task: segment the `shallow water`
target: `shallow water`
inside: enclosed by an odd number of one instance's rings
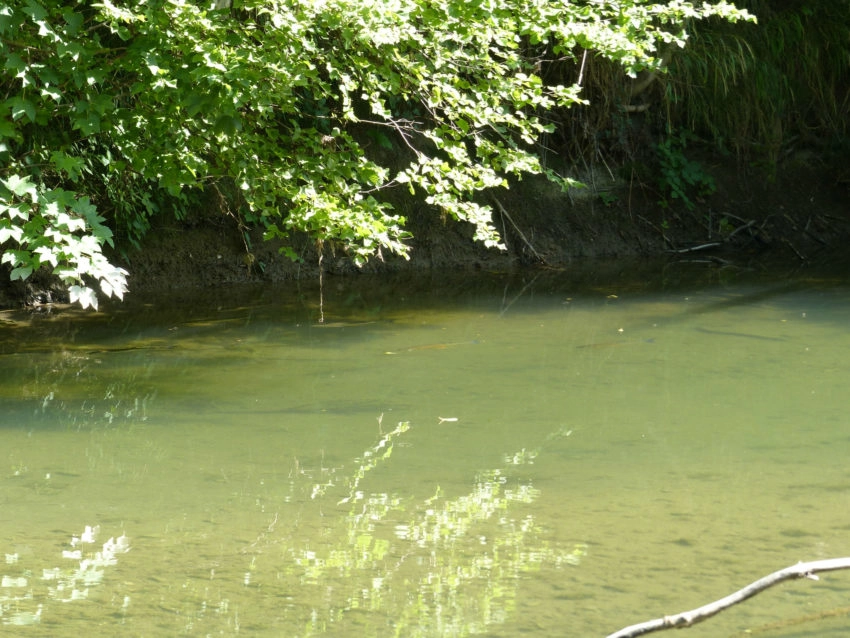
[[[690,276],[656,270],[616,275],[481,275],[458,282],[330,280],[321,301],[315,288],[236,288],[172,301],[134,299],[96,315],[65,311],[41,317],[7,312],[0,327],[0,554],[2,631],[32,636],[100,635],[449,636],[604,636],[623,626],[696,607],[797,561],[850,555],[850,429],[847,422],[849,288],[838,278],[717,272],[700,267]],[[687,632],[692,635],[845,636],[850,574],[833,571],[819,581],[788,582]]]

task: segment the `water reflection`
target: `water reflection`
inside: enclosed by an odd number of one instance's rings
[[[328,534],[332,540],[291,549],[292,571],[303,587],[327,588],[327,582],[345,582],[332,588],[332,601],[322,609],[313,608],[308,634],[321,634],[333,625],[348,625],[347,617],[352,610],[366,610],[382,619],[375,625],[358,624],[359,635],[384,635],[388,630],[399,636],[458,636],[475,634],[503,621],[513,612],[521,575],[537,570],[543,562],[557,566],[578,565],[587,548],[579,544],[567,551],[549,546],[540,539],[534,515],[519,508],[533,502],[539,493],[530,480],[519,479],[506,467],[477,472],[470,492],[449,500],[438,485],[433,495],[418,502],[401,491],[393,493],[363,491],[371,471],[390,463],[394,447],[411,428],[410,422],[402,422],[361,455],[355,474],[342,478],[329,473],[327,482],[314,485],[311,497],[319,508],[337,492],[345,495],[335,504],[351,507]],[[524,450],[504,457],[510,468],[532,463],[538,452]]]
[[[0,549],[0,620],[32,635],[236,635],[337,636],[603,635],[629,623],[701,604],[788,563],[850,553],[845,389],[850,379],[843,358],[850,305],[841,286],[766,279],[665,284],[663,277],[629,282],[588,276],[583,284],[532,274],[524,279],[473,277],[448,290],[428,281],[393,289],[345,281],[325,296],[326,324],[317,324],[316,296],[269,288],[223,292],[217,300],[188,299],[177,309],[160,302],[116,307],[106,314],[7,319],[0,331]],[[848,590],[832,575],[828,590],[748,607],[730,621],[719,619],[702,635],[729,635],[837,602]]]
[[[100,526],[86,526],[81,535],[70,538],[69,549],[61,550],[61,557],[53,557],[57,564],[61,558],[62,566],[35,568],[33,560],[22,560],[19,552],[5,554],[6,569],[21,574],[17,576],[3,575],[0,586],[0,616],[4,625],[22,626],[40,623],[45,602],[49,599],[61,603],[67,603],[88,599],[90,589],[100,584],[103,580],[106,568],[116,566],[119,556],[130,550],[129,539],[124,535],[109,538],[97,552],[92,549],[100,532]],[[128,597],[124,602],[124,609],[130,604]]]

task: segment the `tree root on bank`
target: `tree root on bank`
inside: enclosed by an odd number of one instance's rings
[[[807,578],[818,581],[817,572],[850,568],[850,557],[839,558],[801,563],[772,573],[721,599],[695,609],[629,626],[609,635],[607,638],[630,638],[666,629],[687,627],[702,621],[783,581],[795,578]]]

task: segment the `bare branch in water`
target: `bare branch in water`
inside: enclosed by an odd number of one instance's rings
[[[779,583],[794,578],[806,578],[817,580],[816,572],[837,570],[850,568],[850,557],[832,559],[801,563],[772,573],[721,599],[695,609],[629,626],[609,635],[607,638],[632,638],[657,631],[668,629],[688,627],[702,621]]]

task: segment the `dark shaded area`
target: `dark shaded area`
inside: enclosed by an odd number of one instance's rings
[[[655,192],[636,181],[614,183],[617,199],[606,204],[590,189],[565,194],[543,179],[517,183],[508,191],[496,194],[494,218],[503,235],[507,250],[487,249],[471,240],[471,229],[451,221],[442,222],[423,205],[408,201],[397,204],[409,217],[414,236],[411,260],[389,257],[383,261],[374,259],[362,269],[355,268],[344,254],[325,247],[321,268],[326,275],[345,275],[431,272],[435,280],[451,279],[452,273],[481,271],[503,273],[532,268],[587,272],[586,260],[622,258],[625,271],[633,258],[659,258],[675,263],[694,261],[710,268],[760,268],[761,262],[784,262],[793,269],[840,258],[850,235],[850,189],[798,164],[789,164],[775,181],[740,175],[736,166],[708,159],[707,166],[719,185],[716,193],[699,199],[695,208],[658,206]],[[146,238],[143,249],[130,255],[125,267],[132,273],[129,286],[132,292],[179,290],[238,283],[307,280],[317,284],[319,264],[316,246],[304,236],[293,242],[302,261],[294,262],[279,253],[277,242],[263,242],[258,230],[253,241],[253,260],[248,257],[238,228],[227,218],[199,213],[194,220],[162,223]]]
[[[471,229],[451,221],[440,222],[426,207],[409,201],[405,203],[414,235],[411,260],[394,257],[372,261],[361,269],[355,268],[344,254],[325,247],[322,263],[326,296],[358,284],[338,279],[366,274],[394,275],[391,281],[420,280],[424,272],[441,285],[455,279],[463,289],[464,273],[490,272],[502,275],[515,271],[518,278],[529,278],[538,273],[587,283],[625,275],[654,276],[635,268],[635,261],[668,262],[668,274],[684,268],[705,270],[707,279],[781,263],[787,271],[816,270],[827,264],[832,273],[847,265],[844,247],[850,238],[850,185],[826,179],[817,171],[790,163],[775,181],[739,176],[737,167],[717,161],[708,168],[719,184],[717,192],[700,200],[696,209],[658,206],[654,192],[637,182],[616,184],[617,200],[606,204],[587,191],[563,194],[545,180],[527,180],[496,196],[500,207],[493,215],[504,236],[507,250],[487,249],[471,240]],[[254,232],[254,261],[249,260],[242,237],[233,220],[210,211],[198,211],[185,221],[160,220],[139,251],[131,251],[123,264],[130,272],[130,295],[153,293],[177,294],[181,298],[194,295],[191,289],[207,289],[204,296],[216,296],[216,289],[233,284],[286,282],[312,292],[318,286],[318,254],[314,243],[302,236],[293,240],[302,261],[296,263],[279,253],[279,243],[263,241],[259,231]],[[37,274],[27,282],[6,282],[0,294],[1,307],[45,309],[67,300],[60,286]],[[481,278],[472,278],[476,287],[481,285]]]

